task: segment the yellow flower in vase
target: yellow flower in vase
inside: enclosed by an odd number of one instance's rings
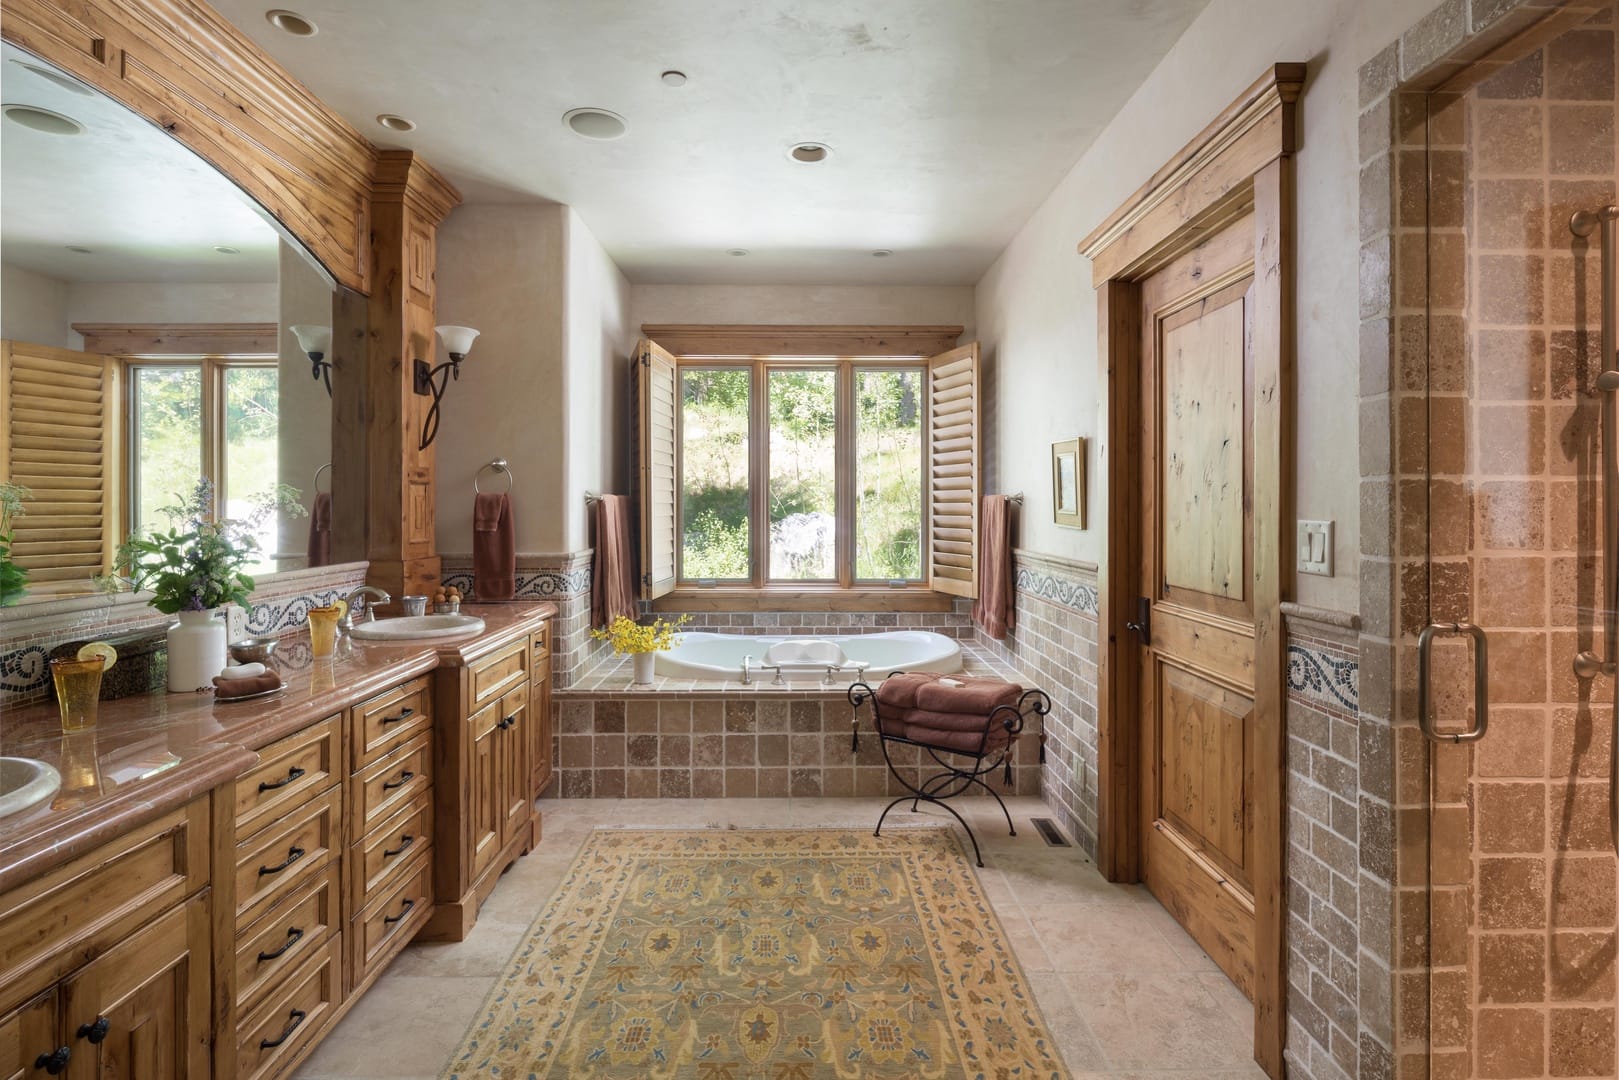
[[[642,625],[626,616],[618,616],[605,628],[591,630],[592,639],[609,642],[617,655],[631,655],[634,659],[634,682],[638,685],[648,685],[653,681],[654,653],[673,648],[678,641],[678,628],[689,620],[689,615],[682,615],[673,621],[656,618],[650,624]]]

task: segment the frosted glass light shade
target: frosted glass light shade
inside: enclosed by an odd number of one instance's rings
[[[457,357],[465,357],[480,331],[466,326],[443,325],[435,328],[448,353]]]
[[[301,349],[307,354],[317,354],[323,356],[329,352],[333,333],[332,328],[328,326],[310,325],[293,325],[288,328],[295,335]]]

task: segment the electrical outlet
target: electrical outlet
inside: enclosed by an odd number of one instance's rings
[[[232,604],[227,607],[226,617],[227,627],[227,640],[234,643],[250,635],[247,623],[248,615],[248,610],[236,604]]]
[[[1297,572],[1330,577],[1334,575],[1334,521],[1322,521],[1300,520],[1297,527]]]

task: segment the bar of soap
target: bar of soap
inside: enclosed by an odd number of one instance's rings
[[[940,685],[952,687],[959,687],[965,684],[959,680],[950,678],[943,678],[939,680]]]
[[[264,675],[267,669],[263,663],[256,662],[242,665],[227,666],[220,672],[220,678],[227,680],[254,678]]]

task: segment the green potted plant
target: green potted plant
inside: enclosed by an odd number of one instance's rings
[[[26,514],[22,503],[31,496],[30,490],[23,486],[11,483],[0,483],[0,607],[8,607],[17,603],[25,593],[28,577],[27,570],[17,565],[12,556],[15,521]]]
[[[172,523],[167,531],[155,530],[148,536],[132,536],[118,548],[113,567],[136,590],[151,591],[150,606],[179,620],[168,632],[169,691],[186,692],[209,687],[212,679],[226,666],[226,630],[216,618],[220,608],[231,603],[246,606],[255,581],[244,571],[260,554],[255,532],[273,514],[283,511],[296,515],[303,513],[297,490],[280,484],[261,497],[248,517],[237,519],[215,518],[213,482],[201,480],[190,494],[160,512]]]

